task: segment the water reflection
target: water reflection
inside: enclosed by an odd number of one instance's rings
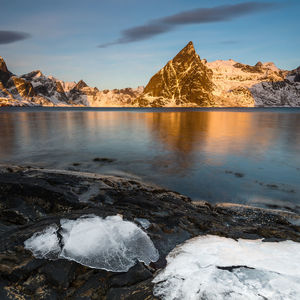
[[[160,110],[160,112],[124,111],[70,111],[66,110],[54,111],[23,111],[9,111],[0,113],[0,161],[5,162],[40,165],[49,167],[72,168],[72,162],[80,163],[79,169],[87,171],[105,172],[120,171],[137,174],[143,178],[166,186],[189,195],[194,198],[212,201],[248,202],[255,197],[277,199],[281,201],[299,202],[300,164],[299,156],[300,146],[300,112],[283,110],[250,112],[244,111],[177,111],[171,112]],[[117,162],[109,165],[92,163],[93,157],[106,157],[117,158]],[[274,183],[279,187],[275,190],[267,189],[265,183]],[[235,178],[236,171],[243,174],[242,178]],[[296,191],[289,194],[283,191],[287,189]]]

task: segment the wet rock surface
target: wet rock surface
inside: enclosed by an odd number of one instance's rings
[[[0,165],[0,299],[154,299],[152,280],[156,271],[166,265],[165,257],[175,246],[192,237],[205,234],[213,234],[227,237],[253,239],[262,238],[268,241],[292,240],[300,243],[300,216],[287,212],[221,203],[213,206],[205,202],[192,202],[188,197],[162,188],[126,178],[79,172],[51,170]],[[24,249],[24,241],[34,234],[53,224],[59,225],[61,218],[75,219],[88,214],[104,217],[112,215],[121,214],[124,220],[132,221],[141,226],[137,219],[147,219],[151,225],[145,230],[160,253],[160,259],[148,267],[139,262],[126,273],[117,273],[94,269],[63,259],[55,260],[35,259],[30,251]]]

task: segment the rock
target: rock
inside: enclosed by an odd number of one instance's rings
[[[1,211],[8,211],[13,214],[0,213],[0,284],[2,288],[2,299],[32,299],[33,295],[42,299],[154,299],[152,279],[156,270],[166,267],[165,257],[177,245],[195,236],[210,234],[234,238],[248,238],[253,239],[262,238],[275,241],[288,239],[300,242],[300,218],[297,214],[280,211],[249,207],[240,205],[224,204],[211,205],[205,202],[192,203],[188,197],[157,186],[147,184],[136,180],[104,175],[71,171],[63,171],[1,165],[0,170],[0,195]],[[72,261],[37,259],[33,257],[31,252],[24,248],[24,242],[35,233],[41,231],[50,225],[58,224],[62,218],[75,219],[88,214],[104,217],[119,214],[126,220],[146,219],[152,224],[145,230],[159,252],[161,259],[147,267],[140,262],[125,273],[117,273],[89,268]],[[104,201],[107,196],[113,201]],[[88,193],[92,186],[93,193]]]
[[[108,300],[116,300],[123,299],[138,300],[142,299],[153,300],[157,299],[158,300],[158,298],[154,297],[153,292],[153,286],[154,286],[150,279],[149,279],[138,284],[137,284],[130,287],[117,288],[113,288],[108,291],[106,298]]]
[[[36,96],[40,96],[41,101],[49,102],[55,104],[59,104],[62,102],[67,104],[70,102],[69,101],[62,86],[61,82],[57,80],[53,77],[48,77],[43,74],[40,70],[36,70],[38,71],[33,71],[27,74],[22,75],[22,78],[27,79],[25,80],[30,81],[33,86]],[[37,102],[37,99],[34,99],[35,102]]]
[[[30,98],[36,95],[33,87],[31,83],[22,78],[20,78],[16,76],[12,76],[9,80],[7,84],[7,88],[11,91],[10,92],[20,98]]]
[[[117,160],[115,159],[107,158],[103,158],[97,157],[92,160],[95,162],[100,162],[107,163],[111,163]]]
[[[12,75],[12,73],[8,71],[6,64],[3,58],[0,55],[0,81],[5,87],[6,85],[6,84],[9,79]],[[0,88],[1,90],[1,86]]]
[[[76,276],[75,272],[77,268],[77,264],[73,262],[61,259],[55,261],[51,261],[44,265],[40,268],[40,273],[41,273],[46,277],[47,281],[53,285],[63,289],[66,289]]]
[[[89,87],[88,86],[83,80],[81,80],[74,86],[73,90],[80,90],[85,87]]]
[[[202,62],[198,54],[196,53],[192,42],[189,42],[185,47],[156,74],[152,77],[146,87],[142,96],[136,100],[140,106],[186,106],[196,105],[199,106],[213,106],[214,104],[212,96],[213,84],[211,80],[212,72]]]
[[[110,281],[110,287],[117,287],[130,286],[142,281],[152,278],[152,274],[143,264],[139,262],[128,271],[129,272],[119,274],[112,277]]]

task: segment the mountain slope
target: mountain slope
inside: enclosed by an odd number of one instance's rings
[[[291,72],[277,68],[273,62],[263,63],[259,62],[254,66],[239,63],[231,59],[226,61],[219,60],[205,64],[213,71],[213,82],[215,86],[213,93],[217,105],[222,106],[300,106],[300,100],[299,96],[300,90],[300,85],[293,79],[297,78],[297,69]]]
[[[57,79],[52,76],[45,76],[41,71],[37,70],[23,75],[19,77],[12,74],[8,70],[4,60],[0,56],[0,106],[81,106],[106,107],[113,106],[117,107],[128,106],[132,106],[133,100],[137,98],[143,91],[143,87],[139,87],[135,89],[130,88],[99,91],[96,87],[89,87],[82,79],[78,82],[66,82]]]
[[[196,53],[192,42],[189,42],[182,50],[159,71],[152,77],[146,87],[142,96],[136,100],[139,106],[210,106],[214,105],[213,97],[212,96],[213,84],[211,80],[212,73],[202,62],[198,54]]]

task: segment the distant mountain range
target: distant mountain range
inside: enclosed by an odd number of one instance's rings
[[[189,42],[180,52],[152,77],[146,87],[105,90],[99,90],[95,87],[89,87],[82,79],[78,82],[64,82],[53,77],[43,75],[41,71],[33,71],[18,77],[9,71],[3,58],[0,56],[0,106],[79,106],[102,107],[239,107],[270,106],[282,106],[295,107],[300,106],[300,67],[294,70],[288,71],[277,68],[273,62],[263,63],[259,62],[254,66],[239,63],[233,60],[208,62],[204,59],[200,59],[194,48],[193,43]]]

